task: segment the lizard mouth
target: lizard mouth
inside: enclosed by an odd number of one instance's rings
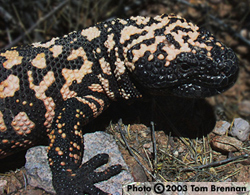
[[[205,86],[202,86],[194,83],[190,83],[188,84],[183,84],[176,87],[174,87],[171,89],[171,93],[175,95],[183,97],[198,98],[203,98],[208,97],[219,94],[225,91],[233,85],[233,83],[225,88],[225,87],[214,88]]]
[[[172,94],[183,97],[198,98],[203,98],[208,97],[219,94],[225,91],[231,87],[233,86],[237,79],[236,73],[237,75],[238,73],[238,69],[235,73],[230,76],[226,76],[222,74],[221,76],[220,76],[209,78],[210,82],[207,81],[202,79],[193,79],[192,82],[188,83],[178,84],[180,85],[173,86],[169,89]]]

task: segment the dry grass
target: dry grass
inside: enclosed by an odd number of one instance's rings
[[[183,137],[177,129],[173,129],[173,134],[178,134],[181,136],[174,137],[170,135],[166,137],[164,132],[160,131],[156,132],[152,131],[154,126],[151,127],[151,132],[145,125],[124,125],[121,121],[116,124],[111,124],[107,131],[112,134],[114,134],[121,149],[122,150],[128,150],[130,154],[144,170],[149,180],[149,181],[188,182],[208,182],[239,181],[237,177],[243,167],[242,163],[246,162],[249,157],[250,151],[250,144],[246,142],[244,147],[241,150],[230,155],[222,154],[213,150],[210,146],[209,136],[201,138],[191,139],[187,137]],[[130,167],[135,167],[131,161],[127,161]],[[129,159],[127,152],[124,156],[125,159]],[[156,153],[154,149],[154,141],[156,144]],[[157,138],[155,140],[153,135]]]

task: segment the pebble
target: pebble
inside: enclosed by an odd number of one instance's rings
[[[243,143],[237,139],[233,137],[225,136],[214,136],[210,142],[211,146],[214,150],[219,151],[224,153],[233,152],[237,151],[241,149],[243,145]]]
[[[232,126],[232,131],[229,132],[229,134],[233,136],[238,138],[239,140],[244,141],[248,140],[250,132],[250,128],[249,123],[245,120],[241,118],[235,118],[233,128]]]
[[[238,111],[239,109],[239,114],[243,116],[250,116],[250,101],[248,100],[244,100],[239,104]]]
[[[226,121],[217,121],[214,130],[213,128],[213,133],[220,135],[225,135],[228,130],[230,126],[230,123]]]

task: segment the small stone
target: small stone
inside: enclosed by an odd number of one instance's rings
[[[173,155],[177,158],[179,156],[179,152],[177,150],[173,152]]]
[[[153,147],[152,143],[146,143],[142,146],[146,149],[147,149],[148,152],[153,153]]]
[[[56,194],[52,185],[52,174],[48,163],[47,156],[47,147],[43,146],[38,146],[32,148],[28,150],[25,157],[26,157],[26,162],[25,167],[27,175],[28,182],[31,186],[41,188],[50,193]]]
[[[134,164],[134,165],[130,167],[131,173],[135,181],[142,182],[146,182],[147,180],[147,176],[143,168],[137,163]]]
[[[239,108],[239,114],[243,116],[249,116],[250,114],[250,101],[248,100],[243,100],[239,105],[238,110]]]
[[[234,120],[234,124],[232,128],[232,129],[233,130],[228,133],[233,136],[238,138],[238,139],[242,141],[246,141],[249,137],[250,132],[250,128],[249,123],[245,120],[241,118],[237,118]]]
[[[185,150],[186,149],[182,146],[181,145],[178,149],[179,154],[180,153],[183,153]]]
[[[236,46],[236,51],[241,54],[248,54],[249,52],[248,47],[241,45],[237,47]]]
[[[230,126],[230,123],[226,121],[217,121],[215,127],[213,131],[213,133],[220,135],[225,135]]]
[[[243,29],[239,32],[241,33],[239,34],[245,38],[249,37],[248,36],[248,30],[247,29]]]
[[[144,130],[143,132],[139,132],[139,135],[144,138],[148,137],[147,136],[147,134]]]
[[[4,194],[4,191],[7,186],[7,180],[3,179],[1,179],[0,182],[0,194]]]
[[[237,151],[241,149],[243,145],[243,143],[237,139],[233,137],[225,136],[214,136],[210,142],[212,148],[217,151],[224,152],[233,152]]]
[[[146,143],[142,146],[146,149],[150,149],[148,148],[152,147],[152,143]]]
[[[246,29],[242,29],[240,32],[240,35],[244,37],[245,38],[249,39],[250,35],[250,31],[249,30],[245,28]]]

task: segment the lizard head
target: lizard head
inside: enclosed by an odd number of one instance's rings
[[[150,19],[147,24],[149,28],[145,27],[142,35],[132,41],[128,46],[126,50],[127,60],[125,64],[135,79],[144,87],[150,91],[164,91],[178,96],[187,97],[206,97],[222,93],[233,85],[236,81],[239,71],[238,60],[232,49],[228,48],[215,38],[209,31],[199,28],[181,17],[173,15],[163,15]]]

